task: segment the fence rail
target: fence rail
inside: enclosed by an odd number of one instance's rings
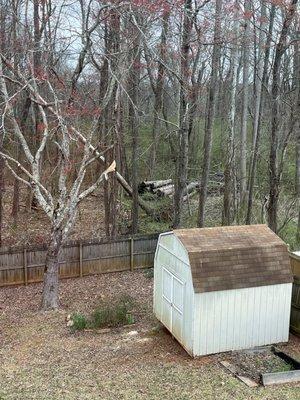
[[[143,236],[137,236],[122,238],[112,241],[99,240],[85,241],[75,241],[67,243],[63,248],[60,255],[59,264],[59,272],[61,278],[81,277],[87,275],[138,269],[139,268],[153,267],[154,256],[157,242],[158,234]],[[16,247],[2,248],[0,251],[0,286],[25,284],[37,282],[41,282],[43,279],[47,246],[41,245],[39,246]]]
[[[294,276],[294,280],[292,292],[291,318],[290,319],[290,327],[293,332],[300,336],[300,256],[294,253],[290,253],[290,257],[292,270]]]
[[[153,267],[155,250],[159,233],[150,235],[120,238],[112,241],[100,239],[85,241],[75,241],[69,242],[63,247],[59,261],[60,277],[64,278],[81,277],[93,274],[131,270],[142,268]],[[43,245],[33,246],[4,247],[0,249],[0,286],[16,285],[33,283],[42,281],[43,279],[47,246]],[[294,275],[300,275],[300,257],[289,252]]]

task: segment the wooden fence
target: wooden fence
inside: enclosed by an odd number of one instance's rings
[[[65,278],[80,277],[93,274],[131,270],[142,268],[148,268],[153,266],[154,256],[158,238],[158,234],[139,236],[120,238],[113,241],[99,240],[99,239],[87,241],[73,241],[66,244],[63,248],[60,257],[60,277]],[[45,244],[40,246],[8,247],[0,249],[0,287],[3,286],[25,284],[43,281],[46,254],[47,248]],[[290,252],[291,265],[294,275],[300,275],[300,257]]]
[[[154,256],[157,242],[158,234],[153,235],[139,236],[122,238],[112,241],[99,240],[70,242],[63,247],[60,257],[59,264],[61,278],[81,277],[87,275],[138,269],[139,268],[153,267]],[[18,247],[2,248],[0,251],[0,286],[25,284],[42,281],[44,272],[46,252],[47,248],[45,244],[40,246]]]
[[[300,257],[294,253],[290,253],[290,257],[292,270],[294,276],[294,280],[292,292],[292,299],[291,312],[290,327],[293,332],[300,336]]]
[[[295,253],[290,252],[289,255],[290,255],[291,265],[292,271],[294,276],[296,276],[300,277],[300,256],[295,254]]]

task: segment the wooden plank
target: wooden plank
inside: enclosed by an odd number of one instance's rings
[[[249,387],[255,387],[259,386],[258,383],[251,379],[245,376],[238,375],[238,370],[236,366],[226,361],[220,361],[220,364],[224,367],[230,372],[238,378],[236,379],[238,379]]]
[[[80,277],[83,277],[83,250],[82,246],[83,248],[82,242],[80,242],[79,247],[79,255],[80,271]]]
[[[238,371],[236,367],[232,364],[226,361],[220,361],[220,364],[224,367],[230,372],[235,375],[236,375]]]
[[[296,382],[300,382],[300,370],[296,370],[292,371],[282,372],[272,373],[268,373],[262,374],[262,382],[264,386],[274,385],[279,384]]]
[[[134,240],[132,236],[130,239],[130,268],[132,272],[134,268]]]
[[[28,281],[27,264],[27,251],[25,247],[23,253],[24,269],[24,283],[27,287]]]
[[[258,387],[260,385],[252,379],[248,378],[249,377],[237,375],[236,377],[245,384],[249,387],[254,388],[254,387]]]

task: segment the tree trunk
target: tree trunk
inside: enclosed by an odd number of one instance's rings
[[[240,215],[244,214],[246,195],[247,173],[247,133],[248,111],[249,87],[249,57],[250,51],[249,47],[250,31],[250,25],[249,14],[251,11],[250,4],[250,0],[245,0],[244,5],[244,24],[245,26],[243,42],[243,81],[242,104],[241,131],[240,138],[240,206]]]
[[[119,166],[120,161],[119,157],[119,153],[117,148],[118,138],[116,134],[116,126],[117,122],[116,118],[115,107],[116,98],[118,95],[116,84],[114,86],[111,97],[108,105],[105,109],[99,123],[100,132],[99,141],[106,147],[114,144],[113,149],[109,151],[106,157],[108,164],[110,164],[115,160]],[[120,52],[119,44],[120,42],[120,19],[117,13],[111,11],[105,25],[104,36],[105,50],[106,56],[110,61],[110,67],[115,75],[117,72],[118,56]],[[104,182],[104,196],[105,222],[106,238],[112,238],[116,235],[117,209],[117,188],[115,176]],[[103,64],[101,71],[99,106],[101,107],[106,93],[108,89],[109,81],[109,62],[106,60]]]
[[[41,4],[40,0],[33,0],[33,70],[35,77],[39,77],[42,73],[42,65],[41,40],[42,36],[41,23],[40,8]],[[33,148],[37,149],[39,141],[40,143],[41,135],[40,129],[41,123],[41,117],[37,103],[32,103],[31,113],[32,115],[33,130],[32,141]],[[27,205],[28,211],[38,208],[38,202],[30,188],[28,188]],[[42,159],[40,164],[42,167]]]
[[[296,128],[297,129],[296,136],[297,134],[296,141],[297,139],[296,146],[296,197],[297,195],[296,208],[298,205],[298,216],[297,231],[296,238],[298,243],[300,244],[300,118],[298,113],[298,120]],[[298,106],[299,112],[300,114],[300,109],[299,98],[298,100]]]
[[[299,245],[300,243],[300,46],[299,42],[295,42],[295,58],[294,65],[295,71],[294,75],[295,79],[294,78],[296,90],[295,101],[295,108],[296,122],[295,126],[296,134],[296,150],[295,148],[296,155],[295,159],[296,163],[296,177],[295,175],[296,180],[295,184],[296,200],[296,206],[298,206],[298,218],[296,238]],[[300,22],[298,25],[298,33],[300,30]]]
[[[156,164],[156,157],[158,141],[158,134],[160,126],[159,117],[161,113],[162,109],[163,97],[163,92],[165,76],[165,64],[164,66],[166,55],[166,47],[168,27],[169,13],[165,13],[163,17],[162,30],[161,34],[160,49],[160,61],[158,65],[156,87],[155,85],[154,102],[154,117],[152,129],[152,138],[153,142],[150,151],[149,169],[152,174]]]
[[[212,59],[212,67],[211,71],[209,91],[206,110],[206,114],[204,136],[204,142],[203,147],[204,151],[202,164],[201,181],[199,199],[198,224],[199,228],[204,226],[205,212],[205,206],[207,195],[207,189],[210,166],[212,142],[212,135],[216,104],[216,96],[218,77],[218,72],[221,50],[221,22],[222,0],[218,1],[216,1],[214,35],[214,41]]]
[[[280,72],[282,57],[286,50],[287,42],[287,37],[289,29],[296,11],[296,7],[298,0],[292,0],[283,22],[283,26],[280,35],[276,48],[274,61],[272,79],[273,77],[271,96],[272,94],[272,114],[270,138],[269,170],[269,192],[268,215],[268,223],[270,228],[276,233],[277,231],[278,223],[277,219],[279,194],[280,188],[280,175],[278,172],[278,160],[277,156],[279,136],[280,114]]]
[[[4,178],[4,174],[5,168],[4,170],[5,163],[3,157],[0,156],[0,248],[2,245],[2,241],[3,231],[2,233],[3,227],[3,196],[5,191]],[[1,132],[0,143],[0,151],[2,151],[3,143],[3,135]]]
[[[14,220],[14,223],[16,226],[20,204],[19,206],[20,201],[20,183],[19,181],[16,177],[14,181],[13,197],[11,214]],[[26,97],[22,111],[20,114],[20,126],[22,131],[24,131],[26,126],[26,122],[28,117],[31,101],[29,96],[26,96]],[[18,142],[17,147],[17,161],[20,158],[22,149],[20,144]]]
[[[60,230],[53,229],[51,234],[51,238],[47,252],[46,257],[46,262],[44,274],[44,279],[42,299],[42,310],[53,310],[59,308],[59,296],[58,292],[59,274],[59,254],[61,249],[62,243],[62,231]]]
[[[192,26],[191,12],[192,4],[192,0],[185,0],[184,7],[184,16],[182,32],[181,59],[181,71],[180,94],[179,127],[178,137],[179,141],[178,149],[178,153],[176,165],[175,188],[174,197],[174,213],[173,226],[177,227],[181,225],[183,198],[183,192],[186,185],[187,178],[188,158],[188,132],[189,92],[188,94],[189,76],[189,67],[190,37]]]
[[[135,25],[132,25],[132,47],[130,57],[131,68],[129,72],[129,88],[128,92],[130,96],[129,109],[129,126],[131,135],[132,145],[131,171],[132,185],[132,206],[131,211],[132,225],[131,230],[133,234],[138,233],[139,209],[138,190],[139,172],[138,160],[139,144],[139,120],[137,106],[138,108],[140,74],[141,42],[140,33],[138,29]],[[137,21],[140,22],[139,16],[137,14]]]
[[[263,63],[261,53],[259,63],[257,70],[257,79],[255,99],[255,106],[253,128],[253,139],[252,156],[250,164],[248,187],[248,200],[246,218],[246,224],[250,224],[252,216],[253,194],[256,172],[256,168],[258,157],[261,132],[261,122],[263,114],[264,105],[263,88],[267,88],[268,78],[268,67],[270,55],[270,51],[275,13],[275,5],[272,5],[270,13],[268,35],[265,47],[266,48]],[[261,1],[261,23],[259,37],[259,51],[263,51],[264,39],[265,33],[264,35],[265,26],[264,19],[266,16],[266,11],[265,2]]]
[[[230,98],[229,100],[230,106],[228,118],[228,130],[227,147],[224,174],[224,193],[223,202],[222,225],[231,225],[232,194],[233,190],[233,177],[234,155],[234,145],[236,110],[236,96],[237,80],[238,58],[238,50],[237,43],[233,43],[231,53],[230,78],[229,76],[230,84]],[[235,35],[234,40],[237,40],[238,36],[238,22],[237,13],[239,5],[236,1],[235,6],[235,24],[234,31]]]
[[[5,163],[4,159],[0,155],[0,247],[2,246],[3,226],[3,197],[5,188],[4,183],[4,169]],[[1,52],[5,53],[6,47],[6,9],[3,5],[1,8],[0,6],[0,31],[1,39],[0,44]],[[4,137],[4,133],[2,129],[1,128],[0,135],[0,151],[4,150],[3,149]],[[1,100],[2,102],[2,98],[1,96]]]

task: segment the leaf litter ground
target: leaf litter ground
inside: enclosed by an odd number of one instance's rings
[[[106,274],[62,281],[60,286],[61,300],[61,309],[56,312],[43,313],[39,311],[42,285],[38,284],[0,289],[0,400],[82,400],[145,399],[149,400],[170,399],[207,399],[241,399],[300,400],[300,385],[295,384],[268,388],[248,388],[220,366],[219,361],[229,356],[233,363],[236,359],[233,353],[191,359],[182,348],[155,319],[152,313],[152,300],[153,280],[143,271]],[[89,313],[103,300],[113,300],[121,294],[130,295],[134,300],[133,312],[137,322],[132,326],[101,332],[88,331],[72,334],[66,324],[67,315],[75,311]],[[282,348],[294,356],[300,356],[300,340],[292,335],[289,344]]]

